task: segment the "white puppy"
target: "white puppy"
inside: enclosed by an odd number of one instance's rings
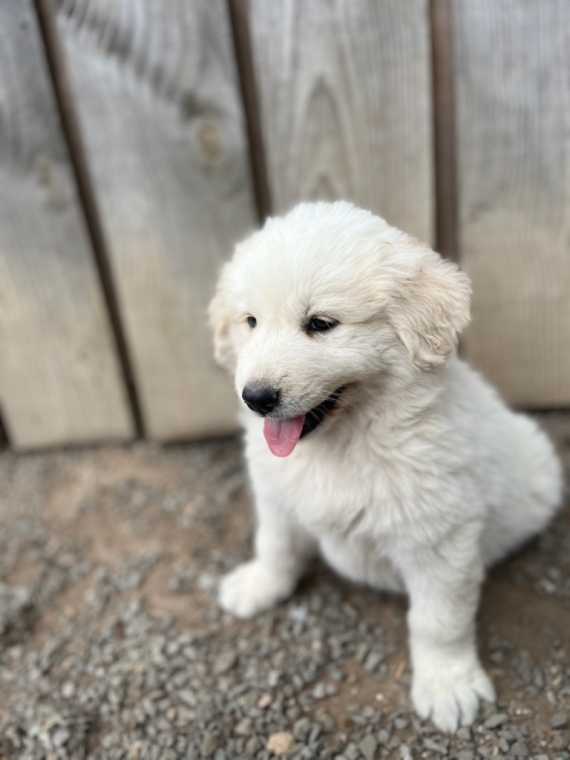
[[[447,732],[474,721],[480,698],[493,701],[495,690],[479,662],[475,639],[475,618],[484,570],[543,529],[561,502],[561,469],[550,442],[531,419],[508,410],[493,389],[454,354],[458,335],[468,322],[470,286],[467,276],[432,250],[368,212],[340,203],[301,204],[285,217],[270,219],[262,230],[237,247],[233,260],[224,267],[210,310],[217,360],[235,376],[235,387],[242,400],[248,459],[258,515],[254,558],[225,577],[220,588],[220,605],[237,616],[250,617],[291,595],[310,558],[318,551],[341,575],[376,588],[407,592],[411,601],[408,618],[413,674],[412,698],[417,712]]]

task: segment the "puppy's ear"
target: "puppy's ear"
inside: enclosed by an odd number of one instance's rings
[[[236,361],[230,334],[231,320],[231,313],[227,285],[227,264],[219,279],[216,292],[209,305],[208,312],[210,325],[213,332],[214,356],[217,363],[229,372],[234,372]]]
[[[456,347],[459,334],[469,322],[471,289],[469,278],[452,262],[444,259],[428,248],[424,248],[406,273],[402,287],[397,287],[392,303],[392,324],[415,364],[426,371],[443,364]]]

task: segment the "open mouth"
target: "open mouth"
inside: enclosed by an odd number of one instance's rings
[[[266,417],[264,421],[264,434],[267,443],[272,453],[277,456],[282,457],[288,456],[293,451],[299,440],[317,428],[334,408],[342,394],[345,387],[341,387],[329,395],[326,399],[303,415],[291,418],[282,419]]]

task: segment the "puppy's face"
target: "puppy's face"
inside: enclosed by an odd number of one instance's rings
[[[210,311],[215,337],[216,359],[234,375],[237,393],[251,410],[265,418],[265,436],[272,452],[280,457],[291,454],[299,439],[313,432],[350,395],[351,389],[362,387],[381,376],[427,372],[444,363],[456,345],[457,335],[468,321],[469,283],[453,264],[443,261],[437,254],[371,214],[345,203],[325,204],[303,204],[284,217],[267,221],[265,227],[237,248],[234,258],[224,269]]]

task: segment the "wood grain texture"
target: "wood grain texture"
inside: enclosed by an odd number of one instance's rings
[[[273,0],[251,0],[249,14],[270,187],[275,211],[287,210],[300,199],[347,199],[382,215],[391,223],[428,242],[433,240],[433,166],[429,18],[427,0],[343,0],[333,3],[326,0]]]
[[[565,0],[545,0],[530,3],[517,0],[456,0],[454,12],[460,218],[459,236],[462,262],[474,281],[473,321],[464,341],[465,355],[515,404],[534,406],[560,406],[570,404],[570,77],[570,4]]]
[[[213,361],[210,335],[206,325],[206,309],[221,262],[230,256],[234,243],[255,227],[255,213],[247,159],[247,150],[226,3],[222,0],[125,0],[119,3],[106,0],[67,0],[58,2],[58,24],[67,54],[78,112],[134,366],[147,432],[152,438],[169,439],[226,432],[235,429],[235,393]]]
[[[0,393],[2,411],[12,444],[19,448],[114,439],[125,440],[132,436],[132,425],[124,395],[113,342],[79,205],[68,154],[62,135],[32,0],[7,0],[0,5]]]

